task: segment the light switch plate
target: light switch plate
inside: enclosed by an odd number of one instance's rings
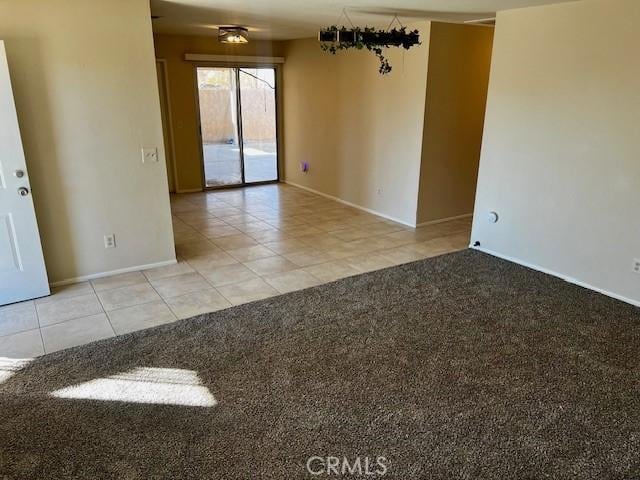
[[[158,149],[156,148],[143,148],[142,151],[142,162],[145,163],[153,163],[158,162]]]

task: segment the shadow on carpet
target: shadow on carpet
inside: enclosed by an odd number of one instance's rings
[[[26,365],[0,367],[0,473],[3,479],[228,479],[367,478],[422,479],[524,479],[553,478],[608,479],[637,478],[640,474],[640,309],[479,252],[465,251],[367,274],[42,357]],[[326,457],[339,457],[338,475],[328,467],[335,461]],[[365,474],[367,456],[372,465]]]

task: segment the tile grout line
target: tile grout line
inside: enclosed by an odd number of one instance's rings
[[[175,318],[175,321],[180,320],[176,312],[163,296],[159,293],[155,287],[145,274],[145,277],[153,290],[160,298],[163,303],[168,309]],[[194,269],[194,272],[180,273],[181,274],[170,275],[157,280],[161,280],[165,278],[169,278],[187,274],[190,273],[197,273],[201,275],[198,271]],[[182,260],[186,263],[192,268],[193,268],[188,262],[187,260]],[[147,305],[154,302],[148,302]],[[206,282],[206,277],[205,280]],[[127,307],[122,307],[125,308]]]
[[[37,307],[35,300],[33,300],[33,305],[36,316],[36,317],[38,324],[38,330],[41,342],[42,350],[43,354],[46,354],[46,352],[42,331],[42,327],[41,327],[39,315]]]
[[[76,320],[100,314],[100,312],[98,313],[97,313],[85,315],[74,316],[70,318],[66,318],[65,320],[59,321],[40,327],[41,328],[48,328],[52,326],[59,325],[65,323],[69,321]],[[101,313],[106,313],[106,312],[102,306],[102,304],[100,304],[103,311]],[[98,302],[100,302],[99,298],[98,297]],[[73,298],[75,297],[70,297]]]
[[[220,296],[228,302],[230,306],[234,306],[236,305],[232,302],[215,286],[201,273],[197,270],[196,271],[201,277],[215,290]],[[243,282],[236,282],[238,283],[234,283],[234,284],[241,283]],[[230,307],[225,307],[228,308]]]
[[[177,320],[179,319],[177,314],[175,312],[167,302],[163,296],[159,294],[155,287],[151,282],[145,275],[149,284],[154,291],[160,298],[163,303],[169,310],[175,318]],[[153,302],[149,302],[147,303],[151,303]],[[170,277],[165,277],[168,278]]]
[[[90,281],[89,280],[89,285],[90,285],[105,315],[115,337],[119,336],[118,335],[115,331],[115,329],[105,308],[92,282]]]

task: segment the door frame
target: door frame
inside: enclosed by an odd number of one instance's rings
[[[282,65],[277,63],[230,62],[214,61],[199,61],[193,63],[193,74],[194,82],[198,140],[199,144],[202,184],[203,191],[210,190],[219,190],[251,186],[255,186],[279,183],[281,178],[281,116],[280,107],[281,97],[280,80],[282,73]],[[204,162],[204,148],[202,132],[199,89],[197,72],[199,68],[208,68],[229,68],[236,69],[238,128],[241,159],[242,182],[238,184],[215,186],[206,186],[206,180]],[[276,144],[276,166],[277,178],[273,180],[246,183],[244,171],[245,167],[244,162],[242,126],[241,93],[238,70],[243,68],[274,68],[275,88]]]
[[[168,157],[172,175],[173,182],[170,186],[170,193],[178,193],[180,190],[179,186],[178,173],[175,158],[176,160],[176,155],[174,135],[173,121],[171,109],[171,98],[168,71],[168,64],[166,58],[156,58],[156,66],[161,68],[159,73],[163,79],[164,88],[159,88],[161,97],[163,96],[166,104],[166,132],[169,143],[170,151],[165,153]],[[163,130],[165,127],[163,124]]]

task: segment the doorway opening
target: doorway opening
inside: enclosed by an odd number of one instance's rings
[[[172,121],[171,116],[169,88],[166,59],[156,59],[156,66],[160,97],[161,117],[163,128],[163,134],[168,183],[169,193],[175,193],[177,189],[177,174],[175,164],[175,156]]]
[[[199,113],[199,121],[204,183],[205,188],[217,188],[278,182],[277,87],[275,67],[235,67],[197,66],[196,71]]]

